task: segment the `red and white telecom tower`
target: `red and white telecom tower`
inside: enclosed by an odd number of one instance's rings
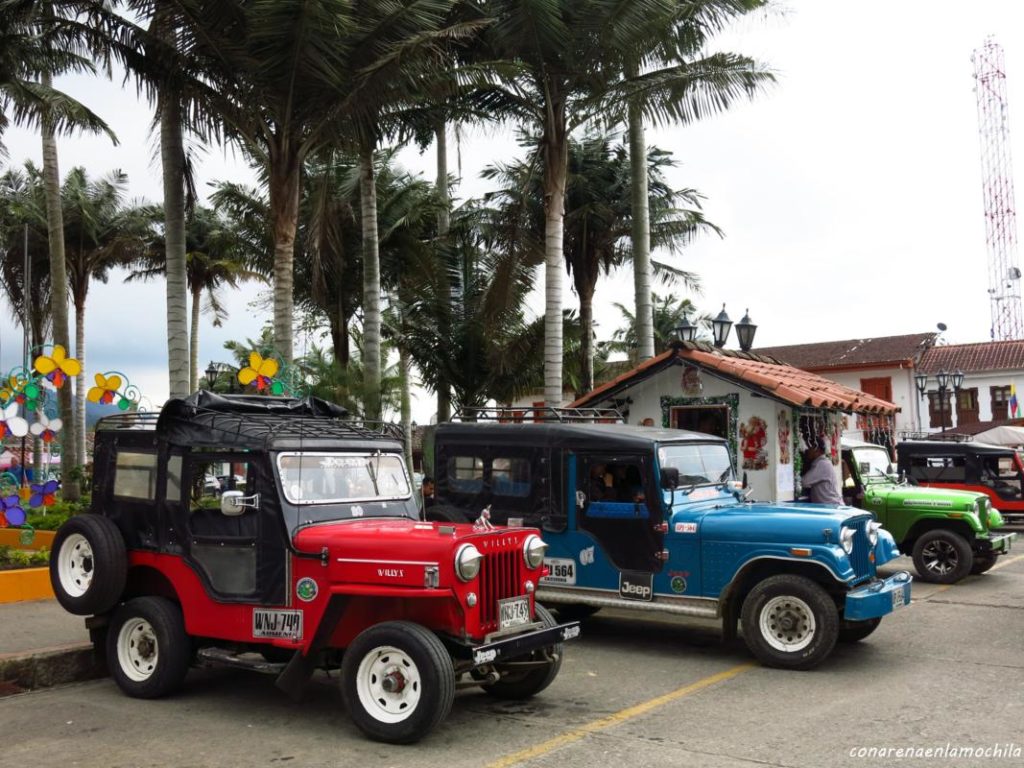
[[[991,336],[993,340],[1011,340],[1024,338],[1024,321],[1021,298],[1021,274],[1017,258],[1017,232],[1008,118],[1008,104],[1003,49],[990,37],[972,53],[980,135],[984,207],[986,230],[991,318]]]

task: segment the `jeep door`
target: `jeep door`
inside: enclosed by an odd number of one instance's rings
[[[577,527],[595,540],[612,564],[621,571],[658,572],[662,566],[661,554],[664,548],[664,535],[657,487],[652,476],[653,462],[651,456],[642,454],[614,455],[595,453],[580,453],[577,458],[576,492],[577,512]]]

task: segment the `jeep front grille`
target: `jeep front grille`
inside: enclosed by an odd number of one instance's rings
[[[851,563],[857,578],[861,578],[874,575],[875,571],[873,562],[870,558],[872,547],[867,535],[867,522],[862,522],[856,525],[855,532],[853,550],[850,556]]]
[[[498,601],[523,594],[523,573],[524,563],[520,544],[517,537],[505,536],[479,544],[478,547],[483,554],[479,578],[481,622],[486,633],[498,629]]]

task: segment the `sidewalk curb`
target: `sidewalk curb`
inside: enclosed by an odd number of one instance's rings
[[[80,643],[71,645],[54,647],[21,653],[0,654],[0,696],[104,677],[107,673],[105,666],[96,656],[92,644]]]

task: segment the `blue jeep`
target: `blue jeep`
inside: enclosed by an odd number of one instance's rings
[[[582,618],[606,606],[722,620],[726,638],[734,637],[740,621],[745,641],[758,660],[775,668],[810,669],[825,660],[837,641],[858,641],[870,635],[884,615],[910,603],[911,575],[904,571],[880,580],[875,568],[900,555],[892,537],[867,513],[855,508],[802,504],[750,503],[736,478],[728,442],[702,433],[573,420],[570,415],[555,423],[507,423],[459,422],[437,425],[434,440],[437,497],[424,509],[428,520],[470,522],[488,507],[491,523],[539,527],[549,548],[545,560],[549,573],[538,586],[537,597],[565,617]]]

